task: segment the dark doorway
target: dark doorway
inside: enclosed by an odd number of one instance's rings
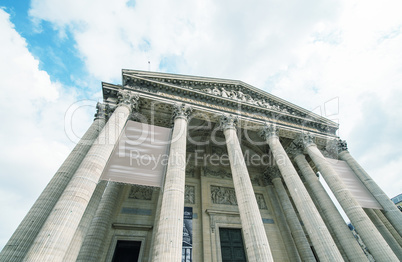
[[[241,229],[221,228],[219,229],[221,246],[222,260],[224,262],[246,262],[246,258],[244,248],[242,236]]]
[[[112,262],[137,262],[138,260],[140,251],[141,243],[140,241],[132,241],[118,240],[116,246],[113,257]]]

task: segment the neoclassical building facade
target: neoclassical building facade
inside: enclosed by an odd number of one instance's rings
[[[349,153],[346,143],[335,134],[338,128],[336,123],[240,81],[130,70],[123,70],[123,85],[102,83],[104,103],[98,103],[94,121],[46,187],[8,242],[0,254],[0,261],[247,261],[370,261],[402,261],[402,215],[393,203]],[[156,144],[132,143],[129,151],[121,150],[122,140],[136,126],[145,127],[139,136],[163,137],[162,133],[167,132],[166,155],[154,155]],[[362,249],[322,185],[324,179],[354,226],[366,248]],[[363,196],[356,195],[342,174],[354,176],[353,186],[367,193]],[[149,161],[133,168],[133,162],[140,160]],[[128,164],[114,164],[123,159],[128,159]]]

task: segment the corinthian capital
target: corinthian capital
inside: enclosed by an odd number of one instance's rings
[[[305,133],[301,133],[298,138],[295,139],[294,143],[303,147],[307,147],[311,145],[315,145],[314,141],[315,137],[311,134],[307,132],[303,132]]]
[[[303,147],[296,141],[295,141],[291,144],[290,144],[286,150],[286,152],[289,156],[294,157],[299,156],[297,155],[303,154]]]
[[[190,115],[193,110],[192,107],[183,103],[177,103],[173,105],[173,119],[179,118],[183,118],[187,120],[189,115]]]
[[[347,151],[348,150],[347,146],[347,142],[344,140],[339,139],[341,138],[337,138],[332,140],[331,140],[326,147],[327,151],[328,151],[334,154],[338,154],[343,151]]]
[[[267,139],[273,136],[279,137],[279,130],[275,124],[269,123],[265,123],[264,127],[262,129],[259,134],[262,138]]]
[[[94,114],[95,119],[106,119],[108,116],[110,112],[110,108],[108,104],[105,104],[98,102],[96,106],[97,111],[95,115]]]
[[[277,166],[269,166],[264,172],[264,179],[267,183],[271,183],[273,179],[277,178],[281,178],[281,174],[280,171]]]
[[[138,110],[139,104],[139,97],[138,93],[126,90],[120,90],[117,96],[119,105],[124,105],[128,106],[131,110],[136,111]]]
[[[220,119],[220,126],[219,126],[221,130],[225,130],[231,128],[235,129],[238,123],[238,118],[236,116],[230,115],[222,115]]]

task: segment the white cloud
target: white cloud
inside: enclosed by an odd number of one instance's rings
[[[52,82],[48,74],[38,68],[39,61],[33,57],[27,48],[27,42],[15,30],[13,25],[9,20],[9,14],[0,8],[0,30],[2,34],[0,41],[0,86],[2,95],[0,97],[0,110],[2,117],[2,123],[0,127],[0,139],[2,149],[0,153],[0,165],[2,169],[0,176],[0,202],[3,214],[0,218],[0,248],[4,245],[38,196],[73,146],[64,133],[64,113],[68,106],[76,100],[75,94],[71,90],[68,94],[59,83]],[[90,123],[88,117],[82,119],[78,116],[77,120],[85,127],[75,128],[78,133]],[[89,114],[85,110],[84,116]]]
[[[400,149],[402,140],[398,135],[402,130],[400,118],[401,113],[402,59],[402,17],[399,13],[402,4],[397,0],[375,1],[257,1],[153,1],[139,0],[127,5],[127,1],[32,0],[30,15],[39,23],[43,20],[50,22],[65,37],[68,30],[76,42],[76,47],[86,66],[89,73],[99,81],[120,82],[120,68],[127,68],[147,70],[151,60],[151,70],[158,71],[161,61],[171,61],[162,69],[180,73],[240,79],[308,109],[323,109],[326,101],[339,100],[339,114],[329,117],[340,122],[340,136],[348,141],[351,152],[391,197],[399,193],[402,187],[402,176],[398,175],[402,162]],[[18,90],[4,93],[1,109],[7,113],[18,104],[13,114],[4,114],[3,118],[11,124],[0,133],[20,140],[6,139],[7,145],[41,145],[46,134],[53,141],[40,155],[59,159],[51,162],[42,163],[39,156],[32,160],[32,165],[51,165],[54,171],[63,158],[50,153],[55,150],[68,152],[63,143],[58,141],[62,134],[63,127],[58,118],[64,109],[61,101],[73,101],[74,97],[67,98],[58,84],[50,81],[46,72],[38,70],[38,62],[29,54],[24,41],[12,28],[7,17],[3,13],[1,24],[5,36],[0,40],[4,50],[11,50],[0,63],[1,78],[3,88]],[[38,139],[22,140],[29,135]],[[40,117],[47,112],[47,122]],[[46,127],[52,123],[51,133]],[[10,160],[8,171],[13,166]]]

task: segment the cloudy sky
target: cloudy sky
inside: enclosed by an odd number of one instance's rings
[[[2,208],[0,219],[0,245],[1,249],[80,136],[91,123],[96,101],[101,100],[101,81],[121,84],[121,68],[217,77],[241,80],[340,123],[339,135],[348,142],[349,150],[391,198],[402,192],[402,104],[402,1],[370,1],[345,0],[341,1],[276,1],[198,0],[194,1],[114,0],[58,0],[1,0],[0,5],[0,111],[2,118],[0,129],[0,204]]]

